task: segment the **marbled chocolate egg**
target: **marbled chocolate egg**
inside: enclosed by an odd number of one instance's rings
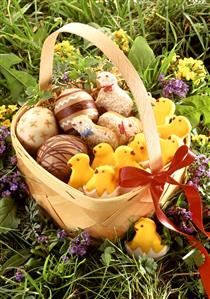
[[[35,154],[40,147],[45,141],[53,136],[58,134],[58,130],[56,120],[52,111],[47,108],[41,107],[33,107],[24,113],[21,117],[17,125],[16,132],[19,139],[23,145],[31,154]]]
[[[70,170],[67,164],[68,160],[74,155],[78,153],[87,153],[88,151],[86,144],[78,137],[71,135],[62,135],[62,134],[53,137],[47,140],[45,144],[40,148],[37,154],[37,162],[48,171],[55,176],[63,181],[67,182],[70,176]]]
[[[98,111],[97,109],[94,101],[90,94],[83,90],[78,88],[71,88],[63,91],[59,96],[55,104],[55,108],[54,111],[56,118],[59,123],[60,127],[64,130],[62,131],[69,133],[72,129],[71,122],[74,117],[83,114],[88,115],[93,121],[98,119]]]

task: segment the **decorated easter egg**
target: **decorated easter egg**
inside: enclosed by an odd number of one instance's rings
[[[87,153],[88,151],[87,147],[83,141],[78,137],[71,135],[62,135],[62,134],[53,137],[47,140],[42,146],[39,150],[37,154],[37,162],[49,172],[55,176],[63,181],[67,182],[70,176],[70,169],[67,164],[68,160],[73,156],[78,153]]]
[[[44,144],[46,140],[53,136],[58,134],[58,130],[56,120],[52,111],[47,108],[41,107],[33,107],[23,114],[20,119],[17,125],[16,131],[18,139],[20,140],[23,145],[31,154],[35,154],[42,144]]]
[[[57,119],[61,128],[67,133],[71,132],[72,128],[71,122],[74,117],[79,115],[84,114],[90,117],[93,121],[98,119],[98,112],[94,101],[90,94],[83,90],[78,88],[71,88],[63,91],[56,100],[54,112]]]

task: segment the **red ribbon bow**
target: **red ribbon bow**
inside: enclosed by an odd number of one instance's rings
[[[192,214],[192,221],[197,227],[203,233],[209,238],[210,236],[210,232],[205,231],[202,214],[203,214],[202,203],[200,195],[198,191],[195,187],[190,185],[186,185],[179,183],[175,180],[171,176],[174,172],[191,164],[195,160],[195,156],[189,149],[185,144],[179,148],[175,154],[173,159],[169,167],[166,171],[162,171],[157,173],[149,173],[144,170],[138,168],[132,167],[125,167],[120,170],[119,178],[119,182],[120,186],[125,187],[136,187],[145,185],[149,184],[150,190],[154,205],[157,217],[162,224],[168,228],[181,234],[187,237],[188,240],[194,248],[197,248],[205,257],[205,261],[199,268],[200,275],[205,289],[208,296],[210,299],[210,257],[207,251],[199,241],[193,236],[183,232],[173,224],[173,222],[169,219],[167,217],[161,209],[159,201],[164,188],[166,182],[170,184],[176,185],[183,189],[189,205],[189,209]]]

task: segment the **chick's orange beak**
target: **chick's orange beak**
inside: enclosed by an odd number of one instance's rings
[[[129,153],[132,155],[135,155],[135,152],[133,150]]]
[[[94,173],[97,174],[98,174],[99,171],[96,169]]]
[[[94,149],[93,150],[93,154],[96,154],[97,151]]]
[[[69,162],[68,165],[71,169],[72,165],[71,162],[70,164]]]

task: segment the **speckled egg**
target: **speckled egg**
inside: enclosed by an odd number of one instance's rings
[[[19,139],[23,146],[27,149],[30,154],[35,154],[37,151],[49,138],[58,134],[58,129],[57,125],[56,120],[52,111],[47,108],[41,107],[35,107],[30,109],[25,113],[21,117],[17,125],[16,131],[18,139]]]

